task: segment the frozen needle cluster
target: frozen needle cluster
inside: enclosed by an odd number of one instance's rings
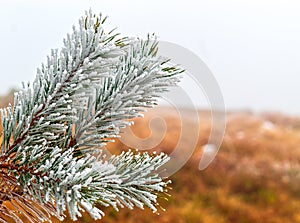
[[[124,207],[132,208],[145,206],[157,212],[157,199],[160,193],[164,194],[169,182],[159,176],[159,170],[168,160],[168,155],[126,152],[107,158],[103,157],[103,149],[107,142],[119,136],[120,129],[132,124],[131,119],[140,115],[145,108],[155,106],[157,97],[170,86],[176,85],[181,70],[169,65],[168,61],[157,56],[157,40],[153,35],[144,40],[133,38],[122,38],[115,31],[105,32],[102,26],[107,17],[97,16],[90,11],[79,20],[79,25],[73,27],[73,31],[63,40],[63,47],[59,50],[52,50],[45,63],[38,69],[35,80],[31,83],[23,84],[23,89],[14,95],[14,104],[1,110],[2,139],[0,151],[0,222],[21,222],[25,219],[35,222],[50,221],[51,215],[63,220],[67,214],[74,220],[81,216],[82,212],[86,211],[96,220],[104,216],[100,206],[111,206],[117,210]]]

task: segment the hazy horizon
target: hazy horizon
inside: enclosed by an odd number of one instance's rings
[[[248,109],[256,111],[277,111],[300,115],[300,104],[298,100],[299,91],[300,57],[300,4],[296,1],[252,1],[248,0],[242,1],[229,0],[225,2],[217,0],[203,1],[133,1],[119,2],[115,0],[103,2],[97,1],[75,1],[69,2],[56,0],[45,2],[31,0],[27,1],[13,0],[1,4],[0,13],[1,28],[0,57],[1,74],[0,91],[1,96],[12,87],[19,87],[22,81],[29,81],[33,79],[36,68],[44,61],[51,48],[61,47],[62,39],[85,11],[92,8],[95,13],[100,12],[110,17],[106,24],[110,28],[118,27],[118,31],[123,35],[146,37],[147,33],[155,32],[162,40],[172,42],[191,50],[203,60],[213,73],[222,91],[227,110],[240,109]],[[205,94],[185,78],[181,85],[198,107],[209,107]]]

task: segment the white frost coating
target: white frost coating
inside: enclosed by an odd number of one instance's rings
[[[96,207],[92,207],[92,205],[91,204],[84,201],[81,201],[81,205],[89,212],[93,219],[97,220],[100,219],[105,215],[104,212],[103,212],[97,208]]]
[[[132,118],[141,117],[146,108],[153,107],[156,103],[157,98],[169,87],[177,83],[180,69],[173,67],[156,55],[157,49],[157,41],[155,36],[149,36],[145,41],[137,38],[121,38],[113,32],[109,33],[104,30],[102,24],[105,19],[101,16],[94,16],[91,11],[79,20],[79,27],[73,27],[73,31],[63,41],[63,47],[59,50],[52,50],[45,63],[38,69],[35,80],[30,84],[23,84],[23,90],[15,94],[14,105],[0,110],[2,119],[3,135],[0,157],[15,167],[9,170],[10,175],[23,190],[23,195],[43,207],[47,214],[35,217],[32,222],[48,221],[48,214],[57,216],[61,220],[67,212],[74,221],[81,216],[83,208],[95,219],[100,219],[105,214],[95,205],[111,206],[117,210],[123,207],[133,208],[138,207],[143,209],[145,205],[156,212],[158,193],[165,193],[168,182],[160,178],[156,172],[170,159],[164,154],[152,155],[142,153],[124,152],[105,161],[104,156],[100,151],[107,143],[120,135],[121,129],[133,124]],[[24,215],[32,217],[32,209],[28,210],[28,214],[24,209]],[[39,208],[35,213],[41,213]],[[1,203],[0,205],[0,220],[1,216]],[[46,204],[50,204],[50,210]],[[12,216],[10,212],[6,216]]]

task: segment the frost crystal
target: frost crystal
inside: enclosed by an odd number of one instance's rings
[[[14,95],[14,104],[1,110],[2,126],[3,130],[0,155],[0,222],[22,222],[23,216],[33,222],[49,221],[52,215],[62,220],[67,214],[74,220],[82,216],[81,212],[85,210],[96,220],[104,216],[98,205],[113,207],[117,210],[124,207],[132,208],[137,207],[142,208],[147,207],[157,212],[157,198],[160,193],[164,193],[169,182],[160,177],[157,172],[169,159],[166,154],[151,155],[144,153],[125,152],[105,160],[101,152],[106,143],[119,136],[120,129],[132,124],[131,118],[142,116],[141,112],[146,108],[154,106],[159,95],[178,82],[178,74],[183,71],[169,65],[169,62],[157,56],[157,40],[155,36],[148,36],[146,40],[122,37],[112,32],[106,32],[102,26],[107,17],[95,15],[90,11],[79,20],[79,24],[63,41],[63,47],[59,50],[52,50],[46,61],[37,71],[35,80],[31,83],[23,84],[23,89]],[[5,205],[12,204],[10,209]],[[21,216],[16,212],[21,212]]]

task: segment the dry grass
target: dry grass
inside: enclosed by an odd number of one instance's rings
[[[285,116],[281,114],[228,113],[227,128],[223,143],[217,156],[208,168],[203,171],[198,171],[198,164],[203,151],[202,147],[206,144],[210,131],[211,118],[209,112],[201,111],[199,115],[200,123],[188,123],[189,131],[193,131],[200,125],[200,131],[196,148],[192,157],[187,164],[171,178],[173,182],[171,196],[168,202],[162,201],[162,206],[166,208],[166,212],[161,211],[159,216],[147,210],[143,211],[136,209],[132,211],[125,209],[117,213],[111,209],[107,209],[105,218],[98,222],[107,223],[125,222],[130,223],[147,223],[160,222],[165,223],[169,222],[176,223],[221,223],[225,222],[238,223],[263,223],[300,222],[300,122],[298,118]],[[158,115],[166,122],[167,132],[162,141],[153,150],[171,153],[176,145],[180,136],[181,124],[178,114],[167,108],[157,108],[147,113],[144,119],[138,118],[132,129],[136,136],[145,137],[150,135],[149,120]],[[121,141],[109,145],[108,149],[114,153],[128,148]],[[160,124],[152,126],[152,143],[160,138]],[[182,149],[190,149],[189,137],[183,139]],[[77,222],[93,222],[87,215]],[[187,110],[182,119],[188,119],[189,115]]]

